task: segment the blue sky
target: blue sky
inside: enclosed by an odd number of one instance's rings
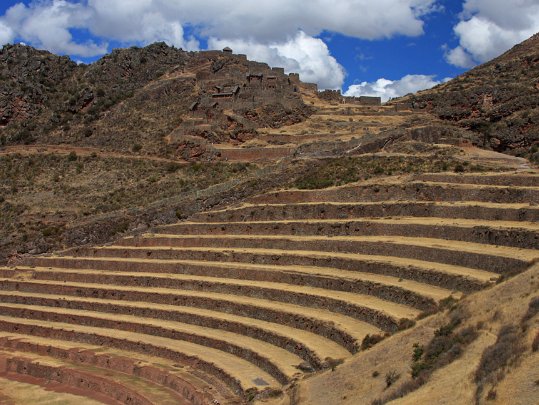
[[[3,0],[0,4],[0,43],[21,42],[57,53],[70,55],[74,60],[90,63],[116,47],[143,45],[162,40],[172,45],[191,50],[218,48],[228,45],[238,52],[247,53],[250,58],[264,61],[273,66],[283,66],[288,71],[298,71],[304,81],[315,81],[323,88],[340,88],[349,95],[380,95],[385,99],[432,86],[447,78],[454,77],[475,65],[491,59],[539,30],[539,0],[309,0],[233,0],[67,0]]]
[[[332,53],[336,58],[346,69],[347,75],[344,88],[357,82],[371,82],[381,77],[393,80],[398,79],[408,74],[419,74],[436,75],[440,78],[453,77],[467,70],[450,64],[444,59],[444,45],[452,47],[458,45],[458,39],[453,32],[453,26],[459,22],[458,15],[462,10],[462,2],[446,0],[441,3],[445,7],[441,12],[435,13],[425,19],[424,35],[416,37],[398,36],[391,39],[373,40],[364,40],[337,35],[327,43]]]

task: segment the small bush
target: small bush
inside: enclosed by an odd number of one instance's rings
[[[531,319],[536,315],[539,313],[539,297],[534,297],[530,302],[526,313],[523,318],[522,322],[525,322]]]
[[[335,371],[336,367],[344,362],[343,359],[339,359],[327,358],[326,361],[327,366],[333,371]]]
[[[71,161],[76,161],[77,159],[77,154],[73,151],[71,151],[68,156],[68,161],[73,162]]]
[[[461,164],[457,164],[454,169],[454,172],[457,173],[461,173],[465,172],[465,169],[463,165]]]
[[[487,400],[495,400],[497,396],[496,390],[492,389],[488,392],[487,396]]]
[[[57,235],[60,231],[60,229],[53,226],[51,226],[44,228],[42,231],[42,235],[45,237],[49,237]]]
[[[535,352],[539,351],[539,332],[538,332],[535,337],[532,343],[532,351]]]
[[[453,296],[449,296],[449,297],[443,299],[439,302],[439,306],[440,310],[450,309],[450,310],[456,305],[457,301]]]
[[[180,167],[180,165],[175,163],[168,163],[166,166],[166,171],[169,173],[173,173],[177,171]]]
[[[412,360],[415,362],[419,361],[421,358],[424,352],[424,346],[417,343],[416,342],[413,346],[413,351]]]
[[[142,149],[142,145],[138,144],[134,144],[132,148],[132,151],[135,153],[137,153],[141,151]]]
[[[384,336],[380,335],[371,335],[367,334],[362,341],[361,346],[361,350],[366,350],[372,347],[384,339]]]
[[[394,384],[400,377],[400,373],[399,375],[395,370],[392,370],[385,374],[386,389],[387,388],[388,388]]]
[[[399,320],[398,328],[399,330],[403,330],[408,329],[414,326],[415,326],[416,322],[414,320],[406,318],[403,318]]]

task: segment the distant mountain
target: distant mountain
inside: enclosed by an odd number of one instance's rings
[[[61,57],[23,45],[6,45],[0,52],[0,141],[2,145],[17,144],[63,144],[98,147],[108,150],[187,158],[213,158],[210,142],[228,142],[239,143],[254,136],[257,128],[263,126],[276,127],[301,121],[312,112],[299,97],[300,84],[298,75],[285,75],[282,69],[272,69],[266,64],[248,61],[245,56],[222,51],[186,52],[159,42],[146,47],[116,50],[91,65],[78,65],[66,57]]]
[[[539,142],[539,33],[498,57],[446,83],[433,88],[399,100],[412,102],[416,108],[426,109],[444,120],[450,121],[483,135],[483,146],[502,152],[531,157],[538,163],[537,146]]]

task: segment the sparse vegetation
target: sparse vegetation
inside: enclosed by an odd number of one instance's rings
[[[492,386],[487,396],[488,399],[494,399],[492,392],[495,393],[494,386],[503,378],[505,368],[509,366],[518,360],[525,350],[525,346],[523,345],[520,332],[516,326],[510,325],[505,325],[500,330],[497,337],[496,343],[485,350],[482,356],[480,364],[475,374],[475,381],[477,385],[476,400],[479,401],[486,386]]]
[[[78,156],[75,152],[67,155],[0,156],[0,193],[13,195],[9,204],[4,203],[2,218],[0,222],[0,258],[16,250],[23,252],[31,250],[46,251],[61,241],[63,226],[84,217],[85,219],[119,210],[144,206],[158,200],[207,187],[250,172],[255,166],[241,163],[235,164],[220,163],[200,165],[180,165],[173,163],[100,157],[95,153],[90,156]],[[33,215],[21,216],[22,210],[32,210]],[[119,226],[118,232],[126,231],[125,226]],[[23,242],[22,234],[26,235]]]
[[[385,378],[386,388],[388,388],[392,386],[400,377],[400,373],[399,375],[395,370],[392,370],[387,373],[386,372]]]
[[[366,350],[372,347],[381,341],[385,338],[383,335],[371,335],[367,334],[362,341],[361,346],[361,350]]]
[[[456,172],[473,171],[483,171],[484,169],[479,166],[466,168],[452,159],[451,155],[444,153],[433,157],[403,156],[376,156],[368,155],[357,157],[350,157],[322,160],[320,165],[311,172],[297,181],[294,186],[300,189],[320,189],[347,184],[379,176],[385,176],[414,173],[437,172],[447,171],[452,167]]]
[[[45,60],[43,69],[28,71],[24,65],[9,57],[2,73],[10,83],[39,71],[46,78],[34,89],[21,84],[26,122],[3,116],[0,158],[0,260],[9,258],[9,266],[1,267],[0,330],[45,342],[47,356],[57,356],[58,362],[96,362],[89,374],[102,367],[128,368],[128,361],[109,357],[108,348],[133,352],[133,367],[139,368],[138,352],[152,368],[128,379],[151,377],[186,396],[192,393],[179,382],[191,383],[206,403],[214,394],[239,403],[277,398],[295,403],[308,394],[308,384],[318,384],[313,403],[365,402],[380,405],[418,390],[414,396],[447,394],[466,362],[466,378],[476,381],[478,399],[499,400],[507,394],[500,380],[528,354],[539,349],[539,336],[535,329],[539,305],[530,281],[514,286],[510,277],[537,261],[533,243],[536,232],[536,173],[468,175],[473,172],[521,169],[523,161],[475,149],[482,142],[498,149],[494,136],[499,130],[502,143],[511,127],[534,131],[535,111],[513,112],[499,120],[483,119],[503,94],[468,100],[461,95],[474,83],[464,75],[451,98],[459,102],[443,112],[445,119],[457,119],[464,130],[426,114],[384,106],[368,108],[340,104],[340,97],[327,104],[298,88],[293,91],[320,108],[311,120],[303,121],[314,109],[269,103],[231,111],[222,100],[211,108],[215,115],[183,112],[197,99],[198,78],[218,72],[244,78],[244,57],[205,53],[192,71],[186,62],[197,56],[159,44],[117,52],[92,65],[77,67],[67,59],[28,50],[30,65],[36,56]],[[43,347],[0,337],[3,354],[15,348],[45,356]],[[263,155],[260,165],[225,162]],[[461,106],[487,100],[472,117]],[[338,190],[315,190],[361,181],[367,183]],[[82,342],[90,356],[71,356]],[[24,48],[8,46],[2,50],[16,56]],[[166,376],[176,368],[180,377],[197,377],[175,380]],[[514,153],[526,156],[527,143],[523,142]],[[39,144],[24,149],[13,142],[35,142]],[[60,248],[74,248],[54,255],[39,255]],[[473,381],[466,381],[467,396],[473,395]],[[55,323],[70,323],[69,332]],[[524,317],[513,325],[516,311]],[[290,190],[294,186],[315,192]],[[113,371],[103,370],[108,380]]]

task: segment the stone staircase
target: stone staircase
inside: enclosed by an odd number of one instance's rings
[[[0,361],[0,371],[42,376],[59,368],[97,386],[110,398],[139,398],[132,403],[164,403],[176,399],[178,403],[241,403],[258,393],[273,395],[285,386],[316,371],[331,368],[368,345],[374,335],[383,336],[411,326],[416,318],[436,311],[441,301],[471,293],[522,271],[539,259],[539,175],[535,172],[475,174],[428,174],[389,178],[324,190],[284,190],[257,196],[240,206],[197,214],[187,221],[163,227],[155,232],[123,239],[113,245],[79,248],[49,256],[28,257],[10,267],[0,268]],[[99,382],[107,369],[115,386]],[[159,402],[156,396],[161,388],[171,398]]]

